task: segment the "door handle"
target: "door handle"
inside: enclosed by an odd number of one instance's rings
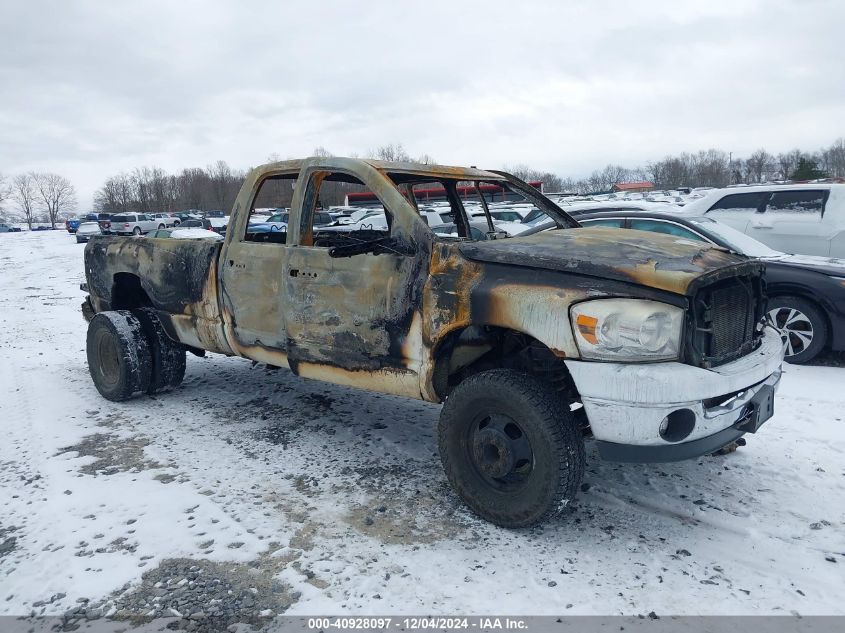
[[[299,270],[297,269],[290,269],[289,271],[289,275],[292,277],[298,277],[299,273]]]

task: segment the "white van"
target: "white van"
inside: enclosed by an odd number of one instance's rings
[[[683,214],[704,215],[734,227],[774,249],[790,253],[845,258],[845,184],[819,184],[759,185],[714,189],[683,207]]]

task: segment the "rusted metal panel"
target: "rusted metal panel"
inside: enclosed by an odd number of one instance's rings
[[[86,277],[93,305],[97,312],[110,309],[135,307],[140,304],[131,286],[122,286],[123,275],[132,277],[138,284],[151,305],[164,317],[170,316],[167,331],[186,344],[221,353],[232,353],[223,334],[217,298],[218,287],[216,269],[221,244],[204,240],[155,239],[128,237],[102,237],[92,239],[86,247],[85,254]]]
[[[236,241],[228,244],[220,264],[220,277],[222,281],[221,303],[224,309],[227,337],[241,346],[260,346],[270,349],[287,350],[285,279],[289,249],[279,244]]]

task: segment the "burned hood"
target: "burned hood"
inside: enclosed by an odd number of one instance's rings
[[[690,294],[692,286],[703,277],[718,276],[731,273],[735,266],[757,270],[762,267],[753,260],[708,243],[658,233],[601,227],[548,230],[529,236],[461,244],[460,251],[466,258],[478,261],[537,268],[633,283],[679,294]]]

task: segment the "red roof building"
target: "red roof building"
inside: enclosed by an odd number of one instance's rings
[[[618,183],[612,186],[612,192],[640,192],[649,191],[654,189],[654,184],[647,181],[636,182]]]

